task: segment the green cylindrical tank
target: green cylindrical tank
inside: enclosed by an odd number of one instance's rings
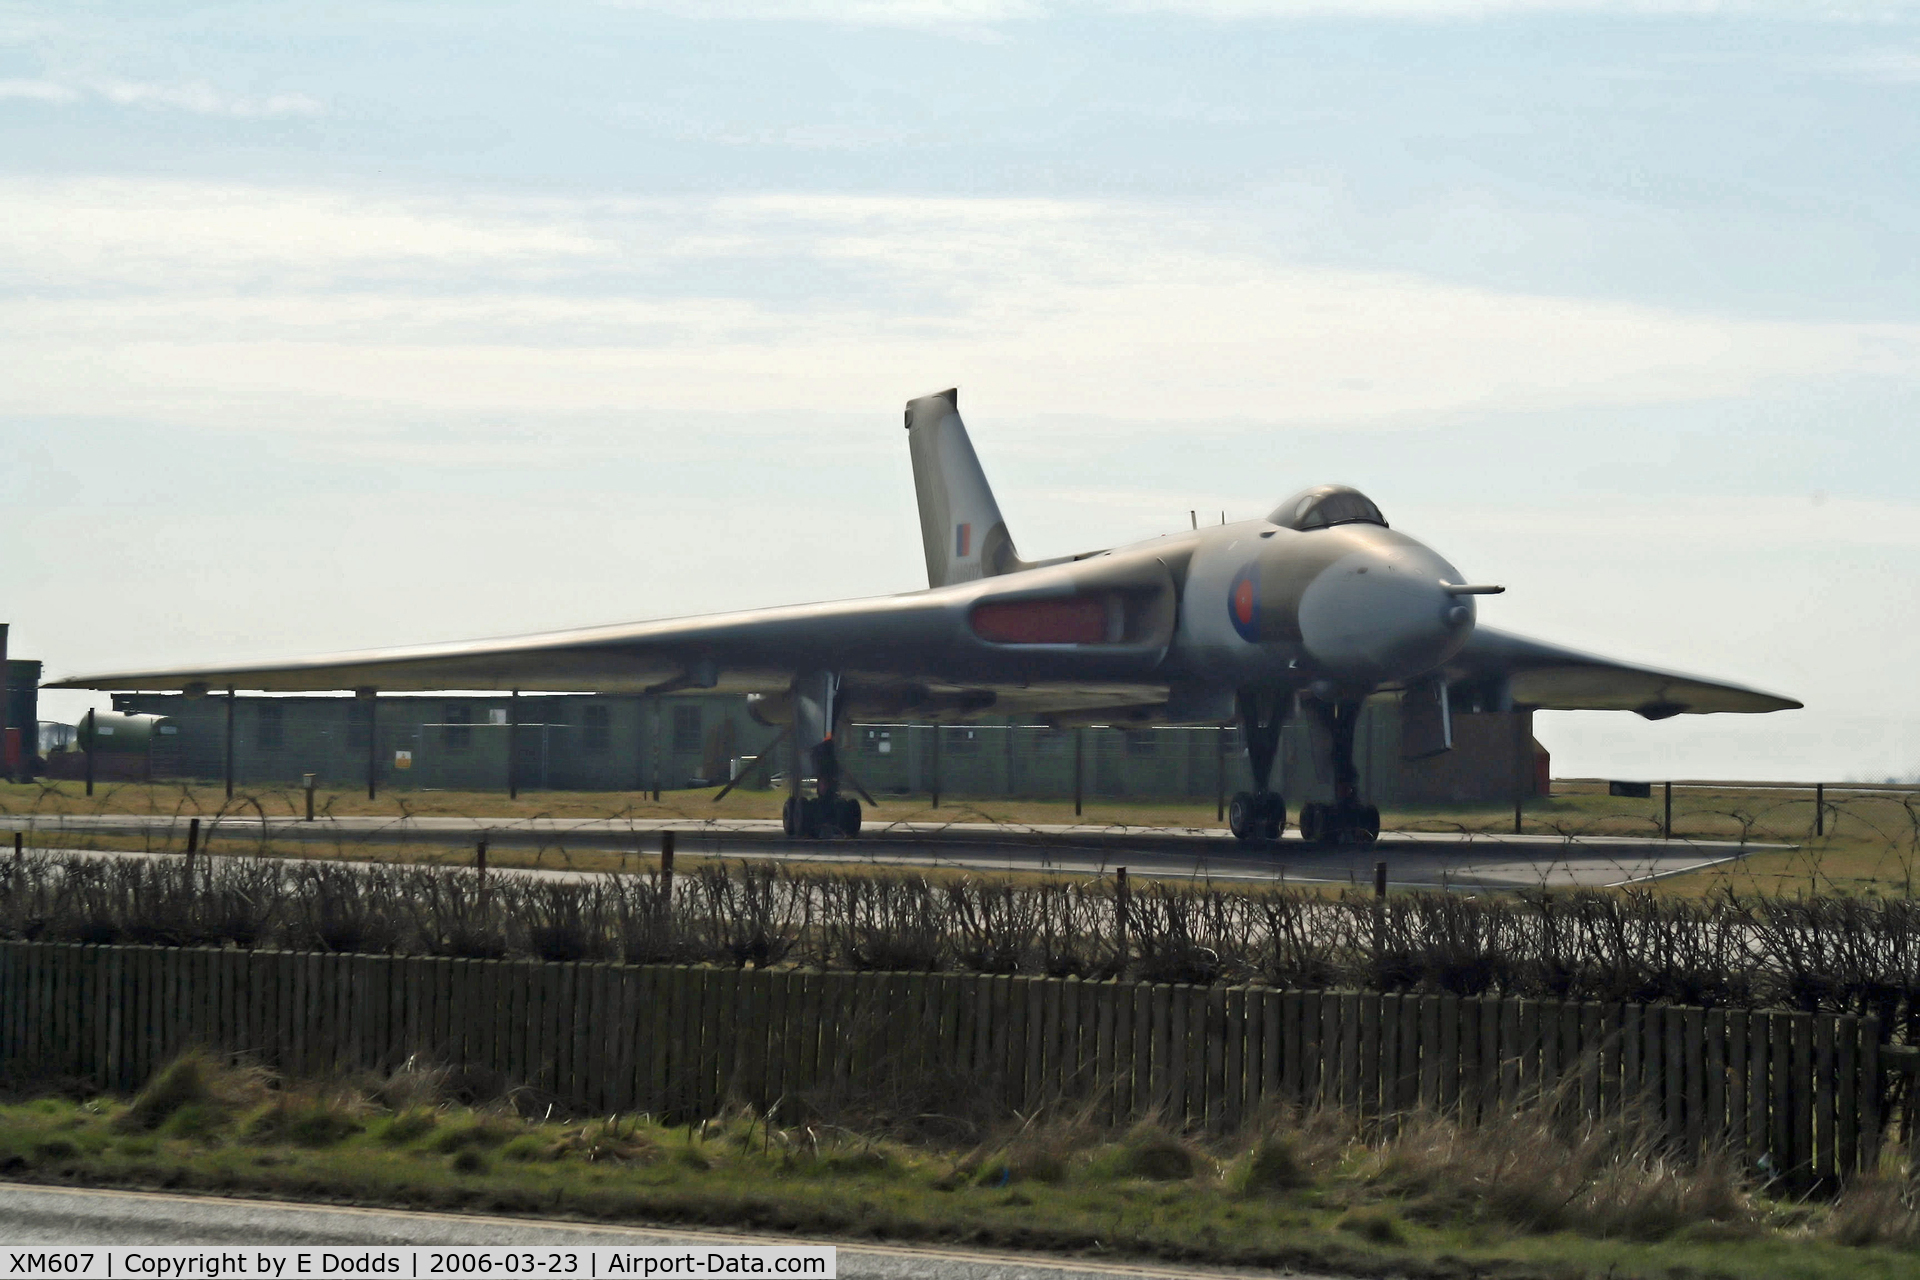
[[[152,714],[132,714],[97,710],[92,716],[95,755],[145,754],[155,733],[172,724],[168,718]],[[83,750],[87,747],[88,718],[83,716],[77,725],[76,749]]]

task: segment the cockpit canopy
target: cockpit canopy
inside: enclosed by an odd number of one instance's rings
[[[1307,489],[1287,500],[1268,517],[1269,523],[1300,531],[1319,529],[1341,524],[1364,523],[1387,527],[1387,522],[1377,506],[1358,490],[1343,485],[1325,484]]]

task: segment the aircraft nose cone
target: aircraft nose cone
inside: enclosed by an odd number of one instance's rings
[[[1471,598],[1451,595],[1441,583],[1459,580],[1451,565],[1421,547],[1357,551],[1328,566],[1310,583],[1300,599],[1299,620],[1304,648],[1317,665],[1333,675],[1375,681],[1410,677],[1444,662],[1464,644],[1475,620]]]

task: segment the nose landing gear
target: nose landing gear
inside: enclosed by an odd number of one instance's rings
[[[1355,701],[1328,703],[1314,701],[1308,704],[1331,737],[1335,800],[1330,804],[1307,804],[1299,815],[1302,838],[1315,843],[1373,844],[1377,839],[1381,828],[1378,807],[1360,802],[1358,790],[1358,771],[1354,761],[1355,733],[1362,703]]]

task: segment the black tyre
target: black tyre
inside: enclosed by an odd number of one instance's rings
[[[842,797],[838,803],[838,826],[840,834],[850,838],[858,836],[862,823],[862,812],[860,802],[852,797]]]
[[[782,815],[783,830],[788,839],[801,838],[805,829],[805,802],[797,797],[790,796],[783,802]]]
[[[1377,840],[1380,830],[1380,816],[1377,806],[1369,805],[1363,807],[1360,816],[1360,828],[1364,833],[1364,843],[1373,843]]]
[[[1303,839],[1311,843],[1318,843],[1326,837],[1326,821],[1327,807],[1317,802],[1312,802],[1303,806],[1299,815],[1299,829]]]
[[[1233,835],[1243,843],[1260,837],[1262,824],[1254,796],[1245,791],[1234,793],[1228,805],[1228,824]]]
[[[1286,810],[1284,797],[1276,792],[1263,792],[1259,798],[1261,833],[1266,840],[1277,840],[1286,828]]]

